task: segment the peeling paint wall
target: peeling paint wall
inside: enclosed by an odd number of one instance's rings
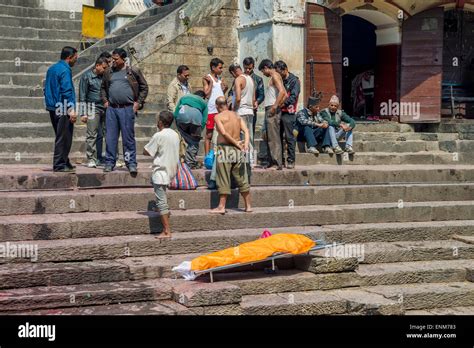
[[[273,61],[284,60],[287,64],[290,71],[298,76],[304,89],[304,22],[305,0],[266,0],[260,1],[254,0],[250,0],[250,10],[245,10],[246,0],[239,0],[240,10],[239,44],[240,56],[241,61],[248,56],[254,57],[257,61],[257,63],[263,59],[267,58]],[[300,98],[300,104],[304,102]]]
[[[253,25],[257,22],[262,21],[267,21],[272,19],[273,15],[273,0],[248,0],[248,4],[251,6],[248,10],[246,7],[246,0],[239,0],[239,10],[240,22],[242,26]]]
[[[300,78],[300,81],[302,85],[302,90],[304,90],[304,62],[305,58],[304,39],[304,28],[300,27],[285,25],[274,25],[273,30],[274,49],[273,52],[274,60],[282,60],[286,62],[289,68],[289,71],[293,73]],[[299,104],[303,103],[302,97],[300,97]]]
[[[304,18],[305,6],[306,0],[274,0],[274,13],[273,17],[276,22],[283,22],[297,24],[304,24]]]
[[[268,25],[242,30],[239,33],[240,57],[240,61],[249,56],[254,57],[257,63],[266,58],[273,59],[273,28],[269,23]]]

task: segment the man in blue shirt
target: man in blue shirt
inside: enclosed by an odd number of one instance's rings
[[[46,109],[50,114],[51,121],[55,132],[55,143],[53,165],[54,172],[74,172],[75,168],[70,162],[69,155],[72,144],[74,124],[77,120],[77,116],[75,111],[76,101],[71,69],[77,61],[78,55],[76,49],[71,47],[63,47],[61,54],[61,60],[49,68],[47,72],[44,90]]]

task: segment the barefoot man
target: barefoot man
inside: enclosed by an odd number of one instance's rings
[[[231,174],[234,179],[245,202],[245,212],[252,212],[250,197],[250,187],[248,177],[246,162],[249,158],[248,154],[249,148],[250,135],[245,121],[234,112],[229,110],[224,96],[216,99],[216,106],[219,113],[215,118],[218,135],[217,144],[217,177],[216,181],[219,193],[219,204],[217,208],[210,211],[210,213],[217,214],[225,214],[227,197],[231,194]],[[240,140],[241,131],[244,135],[244,141]]]

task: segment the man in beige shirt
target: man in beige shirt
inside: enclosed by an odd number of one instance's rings
[[[177,77],[173,79],[168,87],[167,96],[167,106],[169,111],[173,113],[176,111],[176,107],[181,97],[188,94],[192,92],[189,82],[190,75],[190,71],[188,67],[184,65],[180,65],[177,70]]]

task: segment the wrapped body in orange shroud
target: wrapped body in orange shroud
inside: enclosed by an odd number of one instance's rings
[[[270,237],[246,243],[240,245],[196,258],[191,263],[191,271],[203,271],[208,269],[240,263],[257,262],[265,259],[277,253],[288,253],[296,255],[305,253],[314,247],[316,243],[304,235],[294,234],[278,234]]]

